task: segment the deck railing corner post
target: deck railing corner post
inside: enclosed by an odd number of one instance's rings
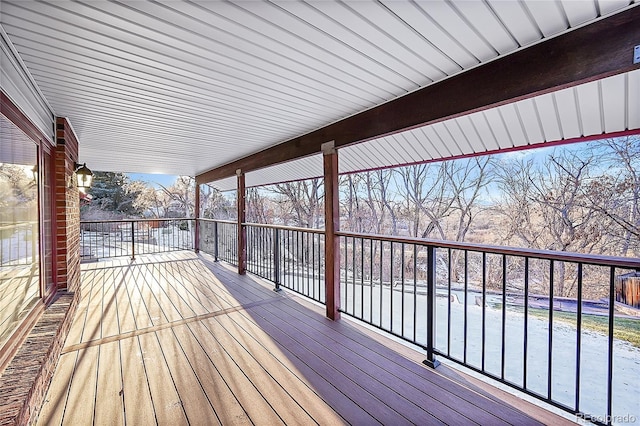
[[[279,229],[275,228],[274,230],[273,249],[273,260],[274,280],[275,286],[274,291],[278,292],[281,291],[280,284],[280,270],[279,266],[280,262],[280,252],[279,247],[280,249],[279,234]]]
[[[435,369],[441,364],[435,357],[435,347],[434,343],[435,335],[435,310],[436,288],[436,248],[430,244],[427,248],[427,259],[428,263],[427,280],[427,348],[427,358],[422,362],[426,365]]]
[[[195,253],[199,253],[200,251],[200,219],[195,217],[194,222],[194,237],[193,235],[194,249]]]
[[[135,258],[135,221],[131,221],[131,243],[132,250],[131,259],[134,260]]]
[[[214,258],[215,262],[219,262],[219,253],[218,244],[219,240],[218,231],[218,223],[216,220],[214,223],[213,221],[214,227]]]

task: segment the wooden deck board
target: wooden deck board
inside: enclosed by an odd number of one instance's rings
[[[521,411],[512,399],[509,404],[469,382],[458,383],[420,364],[422,354],[346,321],[332,322],[324,317],[324,308],[285,292],[274,293],[270,284],[250,276],[238,276],[232,269],[187,251],[162,255],[139,256],[136,260],[116,259],[83,266],[83,297],[37,424],[285,424],[519,424],[541,424],[536,419]],[[565,420],[548,413],[544,421]]]
[[[338,413],[345,413],[343,418],[351,424],[370,424],[378,422],[349,398],[340,393],[329,381],[330,379],[321,376],[300,360],[287,356],[287,351],[271,339],[261,339],[251,330],[257,326],[244,316],[235,314],[217,319],[224,327],[231,327],[241,333],[246,333],[253,337],[252,339],[244,339],[243,344],[251,353],[256,354],[266,351],[273,357],[289,372],[297,377],[298,382],[287,382],[284,376],[288,374],[277,365],[270,366],[269,372],[281,383],[286,383],[292,393],[298,395],[299,402],[306,407],[312,405],[308,410],[313,416],[318,409],[323,411],[322,416],[314,418],[321,423],[336,424],[344,422]],[[324,412],[324,405],[318,403],[316,397],[322,399],[328,407],[333,407],[335,412]],[[309,393],[307,389],[311,390],[313,394]]]
[[[69,387],[66,404],[62,421],[62,425],[92,424],[94,420],[94,413],[96,390],[98,360],[99,358],[99,347],[92,347],[78,354],[71,383]]]
[[[195,372],[202,387],[214,408],[217,416],[222,424],[252,424],[246,412],[234,394],[222,375],[220,369],[214,361],[217,357],[215,353],[211,354],[205,350],[201,342],[200,336],[196,336],[193,332],[190,327],[179,327],[174,330],[175,336],[186,356],[190,364],[195,367]]]
[[[72,353],[62,354],[58,362],[54,376],[50,385],[50,389],[55,389],[57,392],[49,392],[42,407],[38,420],[39,424],[50,425],[60,425],[63,417],[68,393],[68,388],[71,382],[78,354],[76,351]]]
[[[454,409],[460,410],[457,420],[461,423],[473,423],[499,425],[509,424],[496,416],[492,409],[490,413],[478,406],[465,404],[466,400],[458,393],[451,393],[439,383],[434,383],[430,381],[421,381],[422,387],[416,387],[416,372],[408,370],[398,364],[400,361],[394,353],[393,359],[387,359],[374,352],[367,346],[357,344],[351,338],[345,338],[339,333],[327,333],[327,328],[319,321],[317,316],[306,316],[298,311],[292,309],[286,302],[276,307],[266,305],[250,310],[261,309],[266,311],[266,317],[273,317],[290,324],[293,332],[301,336],[306,336],[304,340],[323,345],[313,351],[318,354],[329,351],[327,356],[340,358],[362,373],[370,376],[387,385],[390,391],[399,395],[403,395],[415,405],[435,407],[430,414],[443,421],[450,422],[454,420],[452,413]],[[413,364],[418,369],[426,369],[421,365]],[[475,400],[483,400],[473,395]],[[316,339],[321,335],[323,339]],[[436,405],[439,401],[442,405]]]
[[[156,420],[151,395],[138,340],[135,336],[134,338],[124,339],[120,341],[121,370],[123,381],[123,395],[126,423],[136,425],[148,425],[155,424]]]
[[[254,386],[251,381],[244,373],[241,368],[216,340],[212,338],[207,328],[201,323],[193,323],[188,326],[199,339],[209,358],[212,359],[216,367],[221,374],[222,378],[229,387],[253,423],[261,421],[267,424],[285,424],[280,418],[266,399],[267,395],[262,395]]]
[[[288,387],[298,381],[297,376],[284,374],[279,381],[269,371],[277,362],[272,355],[264,352],[251,353],[243,345],[244,341],[253,338],[249,335],[239,335],[237,330],[224,328],[215,317],[202,322],[216,340],[235,361],[249,378],[256,389],[263,395],[267,395],[274,410],[286,424],[310,424],[314,422],[314,418],[308,413],[303,404],[306,394],[293,392],[296,386]],[[259,335],[258,339],[265,339],[269,336]],[[310,393],[309,389],[298,389],[306,393]],[[240,341],[234,339],[234,335],[240,336]],[[273,401],[279,401],[275,405]],[[282,370],[282,366],[278,366]]]
[[[363,348],[356,352],[347,347],[342,345],[343,341],[317,340],[316,331],[306,323],[293,317],[289,317],[280,310],[267,306],[261,306],[250,310],[264,312],[266,318],[274,318],[274,323],[283,320],[292,326],[286,333],[301,344],[306,346],[314,355],[327,359],[331,359],[334,366],[339,367],[344,375],[363,385],[364,377],[371,381],[365,388],[375,390],[374,395],[384,401],[392,403],[410,421],[415,423],[432,416],[436,419],[449,423],[466,424],[478,422],[476,410],[468,416],[453,411],[455,404],[446,405],[442,404],[442,390],[435,387],[413,387],[414,380],[404,382],[384,368],[367,357],[361,355]],[[490,422],[496,425],[507,424],[492,415]],[[422,407],[430,407],[428,413]]]
[[[156,333],[147,333],[138,337],[147,378],[153,402],[154,412],[160,424],[165,424],[178,425],[187,423],[187,418],[183,405],[184,403],[178,394],[174,379],[166,362],[164,354],[162,350],[160,341]]]
[[[162,347],[169,369],[174,380],[175,386],[185,411],[186,416],[190,424],[198,424],[207,425],[221,424],[212,404],[202,386],[198,377],[195,373],[194,368],[200,368],[203,366],[193,365],[189,362],[184,353],[173,329],[165,329],[157,333],[158,338],[162,343]]]
[[[122,395],[122,391],[123,387],[122,382],[120,356],[120,342],[111,342],[99,346],[99,353],[98,372],[96,390],[95,419],[95,423],[99,425],[111,425],[115,426],[124,424],[124,405]]]

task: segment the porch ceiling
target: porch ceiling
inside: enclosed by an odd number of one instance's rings
[[[557,1],[349,2],[249,2],[227,3],[204,1],[156,3],[147,2],[65,1],[46,2],[1,0],[3,27],[56,114],[70,119],[82,143],[80,159],[96,170],[105,170],[196,175],[397,98],[621,10],[637,6],[634,0]],[[508,105],[343,149],[341,172],[446,157],[555,140],[640,128],[638,100],[640,73],[636,71]],[[247,184],[252,185],[313,175],[317,162],[312,158],[248,174]]]

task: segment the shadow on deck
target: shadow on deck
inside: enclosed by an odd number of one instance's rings
[[[124,258],[83,265],[81,302],[37,424],[270,424],[513,424],[570,424],[567,420],[443,366],[434,372],[420,363],[424,355],[347,320],[333,322],[325,318],[323,308],[284,291],[277,293],[260,279],[238,275],[223,264],[213,263],[208,256],[185,252],[140,257],[134,261]]]

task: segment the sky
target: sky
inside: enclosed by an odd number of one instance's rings
[[[178,176],[174,175],[156,174],[127,173],[127,176],[132,180],[139,180],[147,183],[157,189],[161,185],[165,187],[171,186],[176,180]]]

